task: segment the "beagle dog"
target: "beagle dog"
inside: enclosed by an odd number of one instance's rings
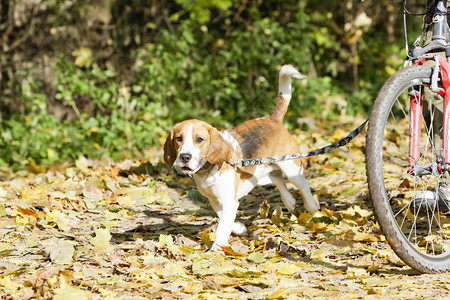
[[[279,92],[274,109],[270,117],[259,118],[247,121],[230,130],[219,131],[208,123],[198,120],[187,120],[175,125],[166,140],[164,146],[164,160],[171,168],[175,162],[184,173],[194,177],[196,185],[201,194],[208,198],[219,219],[214,242],[211,250],[219,250],[221,246],[226,246],[231,232],[241,235],[247,232],[245,225],[235,221],[240,198],[246,195],[258,184],[263,185],[273,183],[279,189],[282,201],[290,212],[294,211],[296,202],[286,186],[283,175],[298,188],[303,196],[305,207],[309,212],[314,213],[319,210],[319,203],[313,198],[301,164],[300,160],[281,161],[270,164],[244,167],[236,167],[229,159],[234,160],[299,153],[299,147],[295,139],[282,125],[283,119],[288,107],[291,97],[291,78],[305,78],[292,65],[284,65],[281,69],[279,75]]]

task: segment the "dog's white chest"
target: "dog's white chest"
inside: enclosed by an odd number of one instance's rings
[[[231,170],[223,173],[219,172],[216,165],[213,170],[209,174],[201,176],[194,176],[197,187],[200,192],[204,195],[209,198],[220,198],[221,195],[227,195],[231,194],[235,192],[235,173]]]

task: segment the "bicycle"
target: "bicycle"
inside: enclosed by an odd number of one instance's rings
[[[450,269],[450,203],[442,194],[447,187],[450,191],[450,66],[450,32],[447,22],[447,0],[427,0],[427,12],[423,14],[424,24],[422,32],[408,52],[406,63],[412,64],[398,71],[385,82],[376,99],[369,120],[366,144],[366,164],[369,192],[380,228],[395,253],[409,266],[421,272],[430,273],[444,272]],[[408,13],[404,0],[404,12]]]

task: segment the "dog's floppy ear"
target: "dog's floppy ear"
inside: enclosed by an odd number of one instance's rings
[[[174,146],[173,133],[173,129],[167,138],[164,144],[164,161],[170,166],[168,167],[172,167],[175,161],[177,156],[177,152]]]
[[[215,128],[211,126],[209,130],[211,141],[210,147],[207,156],[208,162],[211,164],[215,164],[230,160],[232,157],[232,149],[231,144],[224,140],[224,139],[220,134]]]

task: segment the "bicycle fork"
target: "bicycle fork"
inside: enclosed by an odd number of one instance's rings
[[[419,162],[420,156],[420,139],[422,122],[423,100],[423,91],[418,91],[412,88],[411,88],[409,92],[410,100],[410,139],[409,146],[410,144],[409,155],[409,164],[410,172],[415,165]]]
[[[443,111],[443,132],[441,153],[442,161],[433,161],[431,165],[419,165],[421,145],[420,142],[421,135],[423,104],[423,100],[424,90],[417,90],[413,87],[409,89],[410,103],[410,130],[409,153],[409,164],[408,173],[418,177],[429,174],[433,174],[437,176],[442,172],[450,170],[450,134],[449,130],[450,122],[450,80],[449,76],[450,72],[450,66],[442,56],[430,53],[423,56],[416,61],[414,65],[421,65],[428,60],[435,60],[435,65],[431,80],[430,88],[431,92],[442,94],[444,98]],[[441,74],[441,81],[443,88],[438,88],[438,75]]]

